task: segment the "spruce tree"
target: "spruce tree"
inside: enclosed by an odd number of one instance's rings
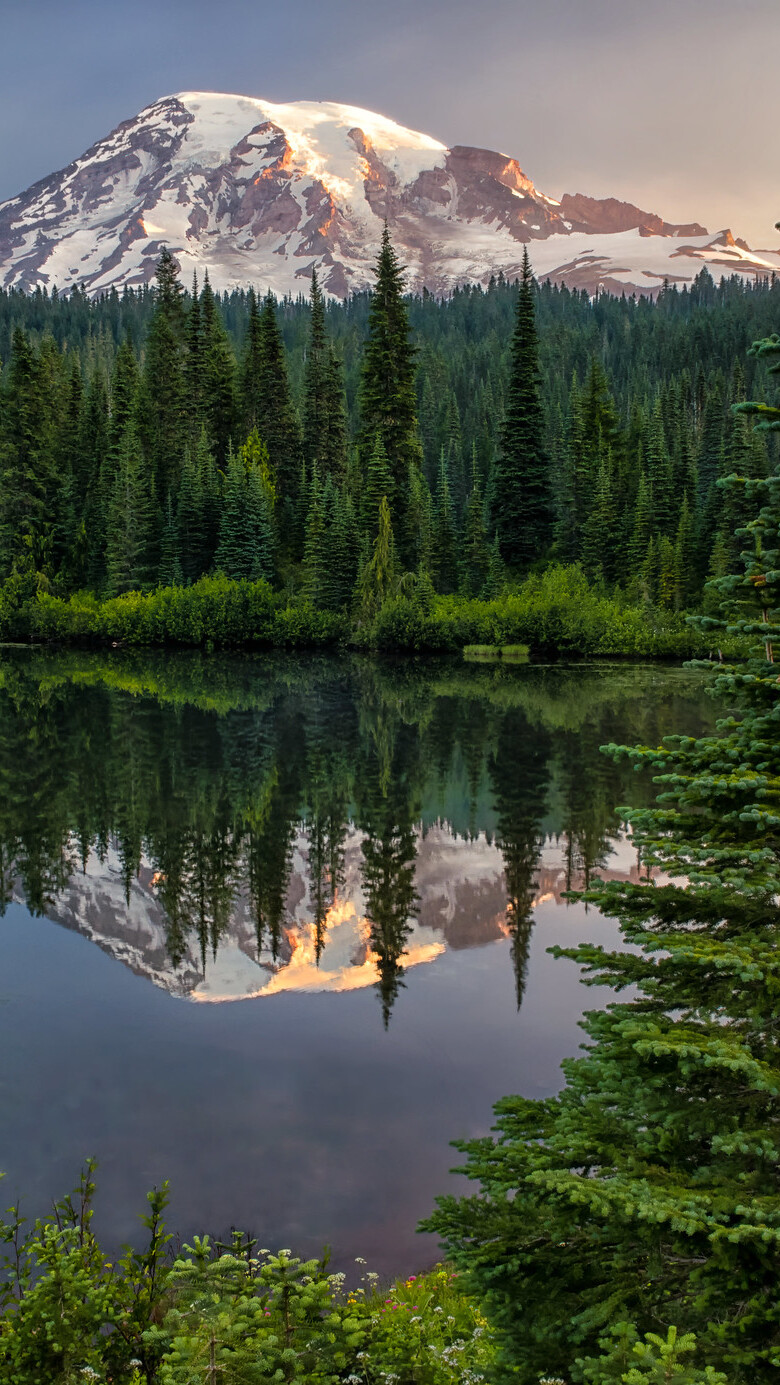
[[[384,497],[392,507],[393,491],[393,479],[381,434],[377,433],[367,463],[362,483],[360,502],[361,521],[364,532],[369,540],[373,541],[378,529],[380,505]]]
[[[371,295],[369,313],[369,333],[364,349],[361,368],[359,453],[364,471],[368,468],[379,437],[386,456],[391,480],[391,491],[387,493],[392,522],[397,526],[404,523],[409,500],[409,467],[421,467],[422,451],[418,435],[415,381],[415,350],[409,340],[408,314],[403,298],[403,272],[385,226],[376,267],[376,283]]]
[[[256,415],[253,422],[267,447],[280,501],[292,505],[297,500],[302,455],[300,429],[289,388],[285,348],[277,321],[274,299],[269,290],[259,317],[259,351],[258,374],[253,383],[253,396]],[[254,363],[256,346],[251,341],[252,355]]]
[[[484,521],[484,501],[481,487],[475,466],[472,468],[472,487],[467,504],[463,533],[463,564],[467,594],[473,597],[478,597],[482,591],[487,577],[489,565],[489,550]]]
[[[150,555],[153,533],[152,503],[150,482],[135,420],[131,418],[126,425],[107,510],[105,559],[109,593],[113,595],[144,587],[152,578]]]
[[[457,590],[459,572],[458,545],[450,486],[449,469],[444,449],[442,447],[434,511],[432,566],[436,589],[443,594],[452,594]]]
[[[235,426],[236,405],[235,390],[236,363],[209,281],[206,274],[200,302],[200,315],[202,339],[202,354],[200,368],[200,410],[206,426],[217,466],[224,467]]]
[[[48,561],[51,549],[56,485],[52,453],[53,421],[44,390],[38,354],[23,331],[17,327],[13,334],[8,386],[3,405],[0,439],[0,549],[4,571],[8,573],[16,562],[42,569]]]
[[[193,284],[186,315],[184,376],[187,420],[189,437],[193,441],[198,438],[203,422],[203,392],[202,385],[204,348],[197,275],[193,273]]]
[[[146,343],[144,374],[144,391],[145,403],[140,420],[141,434],[149,460],[157,494],[164,498],[171,487],[177,488],[186,435],[185,350],[184,346],[185,324],[182,289],[178,279],[179,268],[169,251],[164,248],[157,265],[155,306]]]
[[[216,568],[233,581],[252,576],[255,559],[253,527],[247,509],[247,473],[242,459],[230,452],[224,474],[222,488],[222,500],[219,527],[219,539],[215,559]]]
[[[493,480],[493,522],[505,562],[522,572],[546,552],[552,539],[553,513],[548,461],[544,440],[544,419],[541,401],[533,281],[528,252],[524,246],[515,329],[512,342],[506,412]]]
[[[317,608],[322,608],[325,603],[325,595],[328,578],[325,548],[325,520],[322,485],[320,479],[318,466],[315,461],[311,469],[308,485],[309,492],[304,542],[303,573],[303,587],[307,600]]]
[[[347,440],[343,385],[339,363],[329,343],[326,328],[324,299],[314,270],[311,285],[311,323],[307,347],[304,386],[303,439],[303,453],[308,468],[317,461],[322,476],[332,475],[339,482],[343,480],[346,469],[346,448]]]
[[[384,496],[380,505],[378,529],[370,558],[365,562],[358,578],[356,597],[360,621],[370,623],[394,590],[398,572],[398,564],[391,516],[388,501]]]
[[[199,465],[188,448],[183,463],[177,501],[176,520],[178,549],[183,581],[188,584],[196,581],[206,568],[206,518],[204,512],[204,499]]]

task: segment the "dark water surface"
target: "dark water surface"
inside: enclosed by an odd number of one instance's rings
[[[546,955],[551,944],[615,938],[614,923],[560,897],[596,871],[622,878],[637,871],[614,805],[640,803],[650,791],[631,769],[598,753],[604,741],[656,743],[664,734],[706,730],[715,716],[698,676],[677,669],[620,666],[494,667],[442,662],[377,663],[360,660],[53,654],[0,649],[0,1167],[6,1171],[3,1206],[19,1195],[33,1215],[71,1186],[86,1155],[100,1160],[97,1228],[112,1242],[134,1238],[146,1188],[168,1177],[172,1185],[171,1223],[181,1234],[240,1226],[260,1236],[262,1245],[317,1252],[328,1241],[339,1263],[361,1254],[380,1272],[409,1270],[434,1259],[435,1247],[413,1230],[438,1193],[453,1185],[451,1139],[488,1131],[493,1102],[508,1091],[544,1096],[559,1087],[559,1061],[577,1050],[581,1011],[607,1001],[608,993],[580,987],[576,966]]]

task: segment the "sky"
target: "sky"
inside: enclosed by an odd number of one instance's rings
[[[451,144],[477,145],[513,155],[541,191],[556,198],[564,192],[622,198],[677,222],[700,221],[713,232],[728,226],[756,249],[779,245],[780,194],[776,56],[780,37],[780,0],[283,0],[25,0],[0,0],[0,200],[9,197],[72,160],[122,121],[162,95],[193,89],[241,93],[276,102],[321,98],[366,107]]]

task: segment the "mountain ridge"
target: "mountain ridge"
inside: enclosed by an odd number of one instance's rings
[[[6,288],[83,287],[89,294],[151,282],[159,252],[167,244],[187,274],[208,272],[214,288],[227,290],[253,283],[282,295],[302,292],[315,267],[327,294],[341,298],[368,287],[384,220],[407,268],[409,290],[445,294],[463,283],[487,283],[492,275],[517,276],[526,243],[537,276],[589,291],[656,292],[665,282],[690,282],[705,264],[716,279],[733,272],[748,278],[769,275],[780,266],[780,251],[755,252],[727,229],[711,235],[700,223],[675,224],[634,204],[578,192],[555,199],[539,191],[513,156],[470,146],[445,144],[366,109],[333,102],[270,103],[254,97],[206,92],[185,92],[159,98],[69,164],[0,205],[0,283]]]

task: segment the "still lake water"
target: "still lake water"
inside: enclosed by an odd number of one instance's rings
[[[146,1189],[168,1177],[172,1186],[171,1225],[183,1235],[238,1226],[259,1235],[262,1245],[316,1254],[328,1242],[339,1265],[360,1254],[382,1273],[412,1270],[435,1259],[435,1243],[414,1233],[438,1193],[457,1186],[449,1140],[488,1132],[494,1101],[508,1092],[545,1096],[560,1086],[559,1064],[582,1041],[577,1019],[610,996],[581,986],[575,964],[548,956],[551,945],[616,939],[615,924],[561,897],[595,872],[623,879],[637,870],[614,806],[645,802],[650,791],[631,769],[598,753],[604,741],[656,743],[664,734],[707,730],[716,714],[698,676],[680,669],[609,665],[499,668],[444,661],[381,663],[355,659],[52,654],[0,649],[0,1156],[3,1207],[20,1195],[33,1216],[72,1186],[85,1155],[99,1159],[96,1226],[110,1244],[135,1239]]]

